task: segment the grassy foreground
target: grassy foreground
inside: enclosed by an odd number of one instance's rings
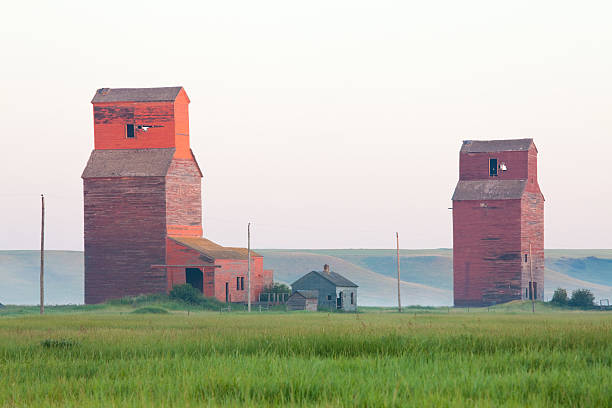
[[[612,314],[603,312],[485,313],[370,313],[354,314],[298,313],[266,313],[249,315],[245,313],[175,312],[165,315],[102,313],[94,309],[85,313],[57,313],[41,317],[33,315],[0,317],[0,407],[221,406],[482,406],[612,406]]]

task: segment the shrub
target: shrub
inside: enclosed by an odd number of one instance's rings
[[[133,311],[132,312],[132,313],[137,314],[168,314],[169,312],[165,309],[162,308],[149,306],[150,307],[145,307],[139,308]]]
[[[568,303],[568,295],[566,290],[562,288],[557,288],[555,291],[551,300],[551,303],[562,306],[566,306]]]
[[[170,292],[169,297],[172,300],[178,301],[190,305],[198,306],[204,309],[212,309],[217,310],[225,304],[213,297],[204,297],[201,292],[189,284],[182,284],[180,285],[175,285]]]
[[[572,292],[572,296],[568,303],[570,306],[586,308],[593,307],[594,305],[594,296],[590,290],[586,289],[577,289]]]
[[[169,294],[170,299],[178,300],[186,303],[194,305],[198,305],[202,304],[203,299],[203,295],[195,288],[189,284],[183,284],[179,285],[175,285],[172,289]]]

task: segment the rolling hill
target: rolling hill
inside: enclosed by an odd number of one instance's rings
[[[264,249],[257,251],[263,255],[266,268],[275,270],[275,280],[289,284],[310,270],[321,270],[324,263],[331,265],[333,270],[344,275],[359,285],[359,301],[360,305],[383,306],[392,306],[396,304],[396,263],[395,250],[350,249],[326,250],[310,250]],[[448,249],[428,250],[402,250],[400,255],[402,304],[409,305],[443,306],[452,304],[452,251]],[[590,288],[597,298],[612,299],[612,250],[546,250],[546,282],[545,297],[550,298],[555,288],[562,287],[571,290],[579,288]],[[39,251],[0,251],[0,302],[6,304],[36,304],[38,300]],[[46,251],[46,269],[47,283],[46,298],[49,304],[79,304],[83,302],[83,253],[76,251]]]

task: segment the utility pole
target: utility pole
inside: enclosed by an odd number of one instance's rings
[[[535,298],[534,287],[533,275],[532,260],[532,252],[531,247],[532,249],[531,242],[529,244],[529,259],[530,279],[530,295],[532,303],[532,313],[535,313],[535,301],[534,296]]]
[[[41,234],[40,257],[40,315],[44,314],[44,229],[45,209],[44,196],[45,195],[41,194]]]
[[[398,312],[402,313],[401,312],[401,306],[400,285],[400,262],[399,241],[399,234],[400,233],[396,232],[397,255],[397,284],[398,304]]]
[[[251,223],[249,221],[248,226],[248,272],[247,276],[248,296],[248,312],[251,312],[251,260],[250,239],[250,227]]]

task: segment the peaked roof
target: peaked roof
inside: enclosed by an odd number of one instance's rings
[[[313,299],[313,298],[317,299],[318,297],[318,290],[297,290],[290,296],[299,295],[307,299]]]
[[[521,199],[526,187],[527,180],[460,180],[457,185],[452,200],[455,201],[483,200],[502,200]]]
[[[533,139],[529,138],[530,139],[520,139],[498,140],[483,141],[471,140],[464,140],[461,150],[461,153],[483,153],[490,152],[513,151],[528,151],[533,143]]]
[[[97,90],[91,102],[93,103],[116,102],[171,102],[175,100],[182,88],[179,86],[177,87],[140,88],[101,88]]]
[[[303,276],[292,284],[292,286],[307,276],[312,275],[316,275],[322,278],[327,280],[333,284],[338,287],[358,287],[358,285],[347,279],[341,275],[335,272],[329,272],[329,273],[318,271],[312,271],[307,274]]]
[[[164,149],[121,149],[93,150],[86,166],[82,174],[82,178],[132,177],[136,177],[157,176],[162,177],[166,176],[175,152],[175,148],[166,148]]]
[[[181,245],[197,251],[213,261],[219,259],[248,260],[248,249],[244,248],[224,247],[205,238],[199,237],[169,236],[169,238]],[[261,257],[261,255],[251,250],[251,257]]]

